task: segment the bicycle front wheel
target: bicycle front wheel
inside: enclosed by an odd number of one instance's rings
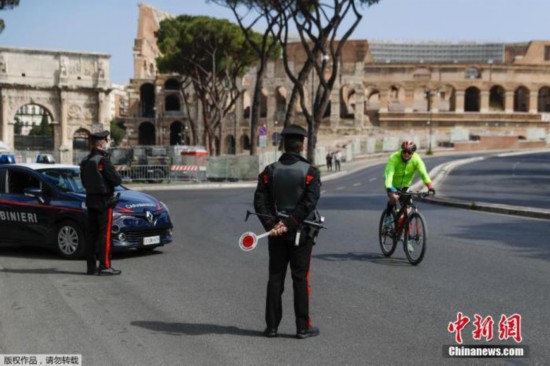
[[[405,227],[404,239],[403,243],[406,256],[408,260],[411,264],[416,265],[422,261],[426,251],[427,229],[423,216],[418,212],[414,212],[409,215],[407,223]]]
[[[386,210],[384,210],[382,214],[380,219],[379,230],[379,241],[382,253],[387,257],[390,257],[394,252],[396,248],[397,244],[397,240],[394,229],[395,227],[394,218],[391,219],[391,224],[385,224],[387,215]]]

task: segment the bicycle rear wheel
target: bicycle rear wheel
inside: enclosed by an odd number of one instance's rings
[[[418,212],[414,212],[409,215],[405,230],[403,243],[406,256],[408,260],[411,264],[416,265],[422,261],[426,251],[427,229],[423,216]]]
[[[397,244],[397,239],[394,232],[395,226],[395,222],[392,216],[392,221],[391,225],[384,226],[384,223],[387,216],[386,210],[384,210],[381,216],[379,226],[379,241],[381,250],[385,257],[389,257],[393,254],[396,248]]]

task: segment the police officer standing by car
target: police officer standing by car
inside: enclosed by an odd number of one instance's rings
[[[96,273],[100,275],[118,275],[122,272],[111,267],[110,253],[111,249],[111,238],[112,208],[116,206],[117,198],[114,194],[114,188],[121,184],[121,178],[110,161],[110,156],[106,151],[109,141],[109,131],[103,131],[89,135],[92,147],[90,154],[81,163],[81,172],[82,182],[86,191],[86,202],[88,219],[86,239],[87,247],[86,257],[87,261],[87,274],[92,275]],[[97,267],[97,258],[100,262]]]
[[[269,242],[269,275],[265,318],[267,326],[263,334],[268,337],[276,337],[282,314],[282,296],[287,268],[290,263],[294,294],[294,307],[297,331],[296,337],[302,339],[319,335],[319,329],[313,326],[309,314],[309,274],[312,248],[319,229],[302,225],[305,220],[316,220],[316,207],[320,194],[320,172],[299,154],[304,150],[305,129],[297,125],[289,125],[282,130],[284,153],[278,161],[268,166],[259,176],[254,198],[254,206],[265,229],[270,231]],[[288,217],[280,220],[277,213],[286,213]]]

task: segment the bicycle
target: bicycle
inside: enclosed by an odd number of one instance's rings
[[[417,265],[422,261],[426,251],[427,231],[426,221],[414,203],[413,198],[423,198],[430,194],[426,192],[398,192],[399,198],[400,208],[392,213],[391,221],[386,222],[387,213],[385,208],[381,216],[379,227],[379,239],[381,250],[385,257],[389,257],[393,254],[397,246],[397,242],[402,240],[405,254],[409,262],[413,265]]]

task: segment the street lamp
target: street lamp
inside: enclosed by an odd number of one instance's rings
[[[428,116],[427,124],[429,128],[429,135],[428,148],[427,155],[431,155],[433,154],[432,147],[432,131],[431,110],[431,98],[433,94],[431,90],[427,90],[426,89],[425,94],[427,100],[427,104]]]

